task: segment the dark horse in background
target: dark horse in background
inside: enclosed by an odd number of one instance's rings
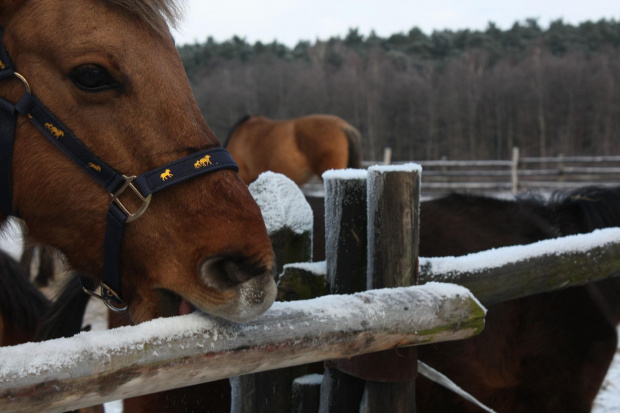
[[[4,251],[0,250],[0,346],[7,346],[19,344],[33,340],[38,326],[48,310],[51,304],[48,300],[28,279],[26,274],[21,265]]]
[[[620,279],[610,279],[587,285],[532,296],[490,306],[487,313],[485,330],[478,336],[467,340],[419,346],[419,358],[446,375],[485,404],[499,412],[589,412],[617,348],[616,326],[620,321]],[[556,192],[547,200],[533,196],[523,196],[515,201],[502,200],[481,196],[454,194],[421,203],[420,256],[456,256],[499,247],[530,243],[566,235],[590,232],[599,228],[620,226],[620,188],[585,187],[572,191]],[[230,390],[226,380],[130,399],[125,406],[145,405],[163,412],[182,412],[213,403],[213,411],[229,412]],[[438,385],[418,376],[416,398],[419,412],[478,412],[478,408]],[[309,198],[315,217],[314,260],[324,260],[324,207],[322,198]],[[77,284],[65,290],[66,298],[58,301],[65,304],[74,303],[77,307],[58,310],[56,325],[66,319],[66,314],[78,315],[86,304]],[[81,319],[76,319],[71,331],[56,331],[45,338],[74,334],[81,328]]]
[[[287,120],[273,120],[260,116],[245,116],[233,127],[224,145],[239,166],[239,177],[248,184],[254,181],[262,172],[271,171],[283,174],[291,179],[298,185],[306,183],[315,175],[321,177],[322,173],[331,169],[360,168],[362,156],[361,147],[361,135],[353,126],[337,116],[316,114]]]
[[[620,320],[620,279],[612,279],[518,299],[488,307],[485,329],[480,335],[467,340],[419,346],[419,359],[443,373],[483,403],[499,412],[589,412],[617,348],[617,325]],[[589,232],[599,228],[620,226],[620,187],[608,189],[590,187],[568,192],[555,192],[547,202],[531,197],[525,197],[514,202],[472,196],[454,195],[421,204],[420,256],[461,255],[503,246],[530,243],[549,238]],[[438,385],[420,377],[416,389],[417,404],[420,411],[463,412],[479,411],[476,407]]]
[[[522,298],[488,307],[485,330],[479,335],[466,340],[418,346],[419,359],[443,373],[480,401],[498,412],[589,412],[617,348],[617,326],[620,321],[620,279],[614,278],[582,286]],[[620,188],[585,187],[570,191],[557,191],[548,200],[532,195],[524,195],[515,200],[502,200],[481,196],[454,194],[421,203],[420,222],[420,256],[430,257],[463,255],[499,247],[533,243],[541,240],[589,232],[600,228],[620,226]],[[416,385],[416,400],[419,412],[480,412],[479,408],[439,385],[419,376]],[[324,260],[323,205],[321,198],[310,198],[315,214],[315,230],[314,243],[315,260]]]

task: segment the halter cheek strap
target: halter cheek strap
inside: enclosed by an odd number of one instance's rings
[[[25,78],[16,72],[2,40],[2,31],[0,27],[0,80],[17,77],[25,84],[26,91],[18,102],[14,104],[0,96],[0,210],[8,215],[19,216],[13,208],[12,191],[12,158],[17,116],[21,114],[27,116],[40,132],[62,152],[79,166],[110,194],[110,204],[106,221],[106,229],[104,243],[103,280],[100,284],[100,293],[96,292],[97,288],[89,278],[81,277],[85,292],[103,300],[108,307],[115,311],[124,311],[127,307],[121,296],[120,252],[126,224],[138,219],[148,208],[152,195],[168,187],[201,175],[225,169],[230,169],[238,172],[238,167],[226,150],[221,148],[215,148],[204,150],[177,160],[137,176],[126,176],[113,169],[95,155],[46,107],[30,92],[30,88]],[[129,211],[119,198],[127,189],[141,201],[141,206],[135,211]]]

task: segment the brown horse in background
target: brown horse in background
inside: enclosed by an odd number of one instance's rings
[[[319,177],[328,169],[360,168],[362,158],[360,133],[351,125],[339,117],[331,115],[310,115],[288,120],[271,120],[261,116],[247,116],[238,121],[229,134],[225,147],[239,165],[239,174],[242,180],[248,184],[254,181],[262,172],[271,171],[286,175],[298,185],[306,184],[315,174]]]
[[[55,146],[73,133],[85,147],[111,169],[127,176],[137,176],[183,158],[220,146],[198,109],[168,25],[179,17],[175,0],[28,0],[20,1],[0,0],[0,25],[4,44],[15,69],[23,78],[3,76],[0,82],[3,111],[11,102],[32,101],[29,91],[60,121],[54,126],[64,131],[48,140],[44,135],[48,131],[36,117],[18,113],[12,159],[12,209],[26,222],[28,243],[46,245],[61,250],[73,269],[94,281],[102,281],[106,222],[114,188],[107,190],[94,179],[99,170],[82,168]],[[128,308],[128,319],[133,323],[191,311],[193,307],[228,320],[241,321],[254,318],[266,311],[275,298],[275,285],[272,274],[273,252],[260,211],[244,183],[232,169],[223,169],[210,174],[197,176],[154,194],[148,208],[140,218],[126,225],[116,266],[122,276],[121,295]],[[131,212],[144,205],[132,190],[117,196]],[[0,214],[0,223],[6,220],[5,214]]]

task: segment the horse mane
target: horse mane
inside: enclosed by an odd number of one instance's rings
[[[5,323],[10,325],[17,330],[27,334],[34,333],[40,321],[50,306],[50,301],[29,281],[25,272],[18,262],[3,251],[0,251],[0,313]]]
[[[561,219],[562,233],[566,235],[587,232],[608,227],[620,226],[620,186],[614,187],[588,186],[569,191],[554,192],[548,200],[547,205],[557,218]]]
[[[35,341],[41,341],[65,337],[70,337],[80,332],[82,328],[83,320],[87,305],[91,296],[84,293],[80,279],[77,274],[72,274],[65,283],[60,294],[56,299],[43,319],[40,320],[39,327],[36,333]]]
[[[249,119],[251,118],[251,116],[246,114],[236,122],[230,130],[225,140],[222,145],[223,148],[227,148],[228,145],[231,137],[236,128],[238,127]]]
[[[123,9],[149,25],[158,33],[163,35],[167,33],[168,25],[176,29],[183,15],[185,3],[183,0],[103,0],[108,3],[114,5]]]

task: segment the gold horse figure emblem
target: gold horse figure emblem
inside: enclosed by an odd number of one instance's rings
[[[164,181],[174,176],[171,172],[170,169],[166,169],[165,172],[160,175],[160,176],[163,182]]]
[[[47,130],[48,129],[53,136],[58,139],[59,138],[63,136],[64,136],[64,131],[61,130],[55,127],[53,124],[49,123],[45,123],[44,126]]]
[[[0,60],[0,69],[2,69],[2,70],[6,68],[5,64],[1,61],[3,60]]]
[[[211,155],[207,155],[197,161],[196,162],[194,165],[194,166],[196,169],[212,164],[212,162],[210,160]]]
[[[95,164],[91,162],[88,164],[88,168],[89,167],[99,172],[101,172],[101,167],[98,165]]]

